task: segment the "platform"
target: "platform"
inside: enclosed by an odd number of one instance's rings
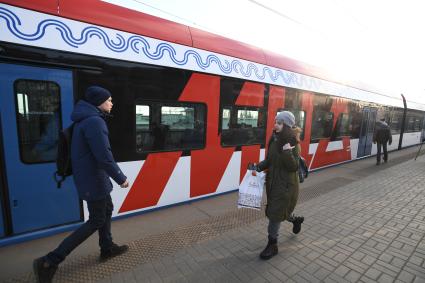
[[[237,193],[231,193],[112,222],[115,242],[130,244],[130,252],[105,263],[98,263],[97,235],[93,236],[74,251],[60,267],[53,282],[284,282],[425,282],[425,155],[412,161],[419,147],[412,147],[401,151],[391,152],[388,163],[377,166],[373,157],[332,167],[312,173],[301,187],[300,199],[295,213],[304,215],[306,220],[299,235],[292,235],[291,224],[285,223],[281,226],[279,241],[279,254],[268,261],[259,260],[258,255],[266,244],[266,220],[262,211],[236,208]],[[68,233],[64,233],[50,237],[1,248],[0,253],[0,282],[35,282],[30,268],[32,260],[54,248]]]

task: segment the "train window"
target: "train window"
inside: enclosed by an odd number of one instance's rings
[[[351,117],[350,134],[351,138],[359,138],[362,121],[363,116],[361,112],[353,111],[352,111],[350,115]]]
[[[314,109],[313,114],[312,120],[311,141],[316,143],[319,139],[328,138],[331,136],[332,129],[333,125],[333,119],[334,115],[332,112],[328,112]]]
[[[149,132],[150,118],[150,107],[147,105],[136,105],[136,151],[139,152],[143,152],[143,137],[142,132]]]
[[[393,111],[391,114],[390,124],[389,124],[391,131],[392,134],[399,134],[401,129],[402,113],[402,112],[397,111]]]
[[[60,95],[60,88],[58,84],[54,82],[45,81],[23,80],[17,80],[15,83],[16,113],[18,129],[19,143],[21,160],[25,163],[33,163],[52,162],[56,160],[58,139],[61,128]]]
[[[229,129],[230,117],[230,109],[223,109],[222,118],[222,130],[227,130]]]
[[[410,115],[406,117],[405,124],[405,132],[413,132],[414,130],[415,117]]]
[[[351,120],[352,118],[350,117],[352,116],[347,113],[340,113],[337,120],[335,129],[332,135],[333,138],[339,138],[345,136],[350,136],[351,134],[351,124],[352,126]]]
[[[136,103],[136,152],[141,153],[159,151],[168,151],[198,149],[203,148],[205,143],[205,126],[206,108],[204,104],[181,103],[145,102],[147,103]]]
[[[305,122],[305,118],[306,116],[305,111],[297,110],[292,110],[293,115],[294,113],[295,119],[295,124],[299,127],[300,127],[302,131],[300,137],[301,140],[304,140],[304,134]]]
[[[195,110],[194,107],[176,107],[162,106],[161,109],[161,124],[167,126],[171,130],[177,130],[194,129],[195,122],[194,113]]]
[[[258,127],[258,117],[259,111],[257,110],[248,110],[244,109],[242,110],[237,110],[237,124],[240,125],[242,126],[240,127]]]
[[[423,122],[421,115],[410,110],[409,109],[405,122],[405,132],[417,132],[421,131],[422,125],[422,120]]]
[[[415,117],[414,130],[416,132],[421,131],[423,122],[423,119],[420,117]]]
[[[136,131],[140,130],[144,130],[149,129],[150,119],[150,107],[146,105],[136,105]]]
[[[224,146],[232,146],[256,144],[261,144],[265,137],[265,128],[263,111],[259,108],[239,107],[236,106],[232,107],[226,107],[222,109],[221,130],[221,144]]]

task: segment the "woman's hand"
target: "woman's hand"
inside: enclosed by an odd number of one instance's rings
[[[261,171],[255,163],[249,163],[248,166],[248,170],[257,171],[257,172],[261,172]]]
[[[257,167],[255,163],[249,163],[248,166],[248,168],[246,169],[251,170],[255,170],[256,172],[257,168]]]
[[[292,146],[288,143],[286,144],[282,147],[282,149],[283,151],[288,150],[290,150],[294,148],[294,146]]]

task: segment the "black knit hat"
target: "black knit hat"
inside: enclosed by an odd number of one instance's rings
[[[111,97],[111,93],[106,89],[98,86],[92,86],[88,87],[85,93],[85,100],[91,104],[95,106],[99,106],[100,105]]]

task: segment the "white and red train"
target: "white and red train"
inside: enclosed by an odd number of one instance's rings
[[[376,154],[376,148],[371,139],[377,116],[385,117],[391,126],[393,138],[392,150],[420,143],[423,139],[425,105],[405,101],[334,81],[318,69],[264,50],[196,29],[97,0],[20,0],[9,0],[0,4],[0,246],[75,228],[87,215],[70,178],[58,189],[52,176],[55,169],[55,147],[59,131],[70,124],[70,116],[74,103],[83,97],[84,91],[89,85],[100,85],[112,91],[114,104],[113,119],[109,121],[111,143],[115,157],[132,184],[127,191],[116,186],[112,194],[116,218],[236,190],[249,162],[257,162],[264,157],[267,141],[271,134],[275,115],[282,109],[290,110],[297,116],[297,123],[302,129],[302,153],[312,170]]]

